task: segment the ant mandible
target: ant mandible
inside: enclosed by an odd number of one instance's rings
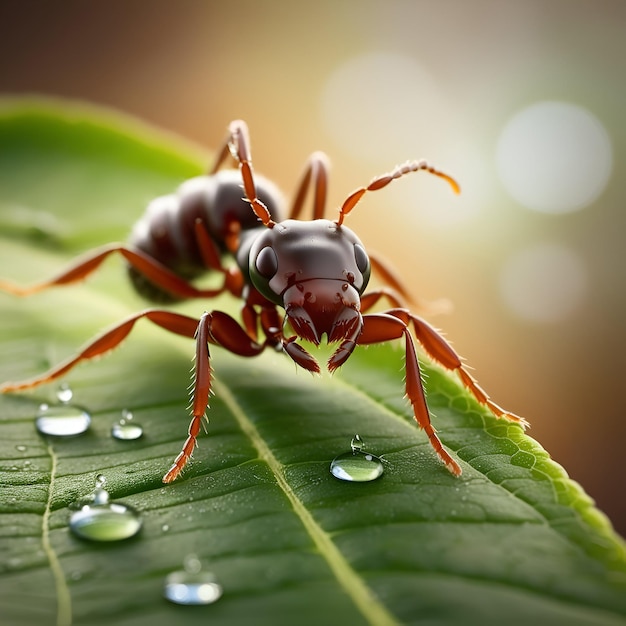
[[[144,318],[173,333],[195,339],[195,367],[191,407],[192,417],[185,443],[162,481],[169,483],[178,477],[190,459],[207,410],[212,381],[209,344],[215,344],[243,357],[256,356],[269,346],[283,351],[298,365],[314,374],[321,370],[317,362],[298,342],[298,337],[318,345],[324,333],[328,343],[340,342],[326,365],[331,373],[346,362],[356,347],[404,338],[406,395],[411,403],[417,424],[425,431],[433,448],[451,473],[459,477],[462,470],[456,460],[445,450],[431,423],[411,329],[429,356],[446,369],[457,372],[464,386],[498,417],[526,426],[526,421],[494,404],[466,370],[456,352],[432,326],[402,306],[408,294],[391,269],[367,251],[355,233],[342,223],[367,192],[380,190],[403,175],[424,170],[447,181],[457,194],[460,188],[454,179],[423,161],[410,161],[358,188],[345,199],[335,221],[324,219],[328,174],[328,163],[323,153],[312,153],[297,190],[288,219],[284,219],[281,194],[270,181],[253,173],[247,125],[241,120],[230,123],[228,135],[209,174],[184,182],[175,194],[154,199],[132,231],[130,245],[112,244],[86,254],[54,279],[24,288],[0,280],[0,289],[18,295],[28,295],[54,286],[77,282],[94,272],[109,255],[119,252],[127,261],[130,278],[138,291],[152,301],[163,302],[194,298],[209,298],[227,292],[243,300],[241,323],[223,311],[205,312],[199,319],[163,309],[151,309],[132,315],[95,338],[67,360],[34,379],[1,385],[0,392],[22,391],[58,379],[83,360],[92,359],[115,348],[129,334],[137,321]],[[222,286],[214,289],[198,289],[189,281],[208,270],[223,274]],[[313,195],[313,221],[297,220],[310,189]],[[389,285],[365,293],[372,269]],[[365,313],[384,297],[394,307],[382,313]],[[227,268],[221,259],[226,252],[235,257],[237,263]],[[231,156],[240,169],[220,169]],[[241,198],[241,183],[246,197]]]

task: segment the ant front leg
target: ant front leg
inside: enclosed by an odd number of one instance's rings
[[[188,431],[188,436],[181,450],[168,471],[162,479],[164,483],[169,483],[175,480],[181,473],[189,461],[196,446],[203,419],[205,419],[208,406],[212,380],[212,371],[210,359],[209,343],[219,345],[237,355],[247,357],[256,356],[266,347],[252,340],[243,328],[228,314],[218,311],[209,313],[204,313],[199,322],[195,333],[196,347],[191,407],[192,417]]]
[[[411,404],[417,424],[425,431],[434,450],[450,472],[456,476],[460,476],[462,472],[461,467],[445,449],[431,422],[421,378],[421,374],[414,343],[406,323],[397,317],[386,313],[363,315],[363,330],[357,341],[359,345],[373,344],[404,337],[405,341],[405,382],[406,394]]]
[[[460,358],[447,341],[431,326],[424,320],[414,315],[405,309],[394,309],[386,312],[386,313],[399,319],[406,325],[412,323],[417,338],[430,357],[445,368],[458,373],[464,386],[471,392],[478,402],[489,408],[496,417],[505,419],[518,424],[523,428],[529,427],[528,422],[523,418],[505,410],[492,401],[487,394],[477,383],[464,367]]]
[[[211,290],[198,290],[185,280],[142,251],[120,244],[112,244],[92,251],[81,257],[58,275],[52,279],[26,287],[22,287],[8,281],[0,280],[0,290],[20,296],[27,296],[49,288],[55,286],[67,285],[81,281],[96,271],[107,257],[116,253],[124,257],[129,264],[141,274],[156,285],[174,296],[183,299],[191,298],[214,297],[223,292],[227,287]]]

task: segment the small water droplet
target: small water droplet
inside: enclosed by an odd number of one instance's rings
[[[71,405],[64,401],[57,405],[41,404],[35,416],[35,422],[36,428],[41,434],[60,437],[66,437],[75,436],[84,433],[89,427],[91,423],[91,417],[89,413],[81,407],[75,405]],[[58,396],[60,399],[60,392]]]
[[[355,434],[355,435],[352,439],[350,444],[352,452],[356,453],[361,452],[364,446],[364,443],[361,437],[357,434]]]
[[[161,528],[162,532],[168,532],[170,527],[169,526],[168,524],[163,524]]]
[[[100,473],[96,478],[94,492],[76,502],[71,508],[78,509],[70,515],[69,526],[73,533],[82,538],[100,542],[117,541],[132,537],[139,531],[142,525],[142,521],[138,512],[130,506],[116,502],[111,502],[108,491],[104,488],[106,484],[106,478]]]
[[[136,440],[143,436],[143,429],[141,425],[133,421],[133,413],[127,409],[123,409],[121,419],[113,425],[111,433],[113,437],[119,440]]]
[[[184,605],[205,605],[212,604],[220,598],[223,592],[213,573],[202,571],[201,561],[194,555],[188,555],[184,562],[184,569],[170,573],[165,579],[164,588],[164,597],[174,603]]]
[[[27,449],[28,448],[24,445],[17,445],[16,448],[17,451],[21,452],[25,452]]]
[[[330,469],[332,475],[341,480],[352,482],[367,482],[375,480],[382,475],[384,470],[383,463],[381,458],[363,451],[365,444],[358,434],[353,437],[351,444],[351,451],[338,456],[331,462]]]
[[[56,394],[57,399],[62,403],[67,404],[72,400],[73,396],[73,391],[67,383],[62,383],[58,388]]]

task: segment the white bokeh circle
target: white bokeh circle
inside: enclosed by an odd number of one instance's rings
[[[557,214],[575,211],[590,205],[603,191],[610,177],[613,161],[611,143],[607,132],[599,120],[585,108],[567,102],[543,101],[529,106],[513,116],[500,134],[496,152],[496,162],[500,178],[509,194],[523,206],[541,212]]]
[[[335,68],[328,78],[322,93],[320,105],[322,121],[330,136],[340,143],[345,151],[358,158],[376,161],[384,160],[392,165],[409,159],[422,158],[426,150],[441,139],[441,127],[450,122],[449,107],[435,79],[414,58],[394,52],[369,52],[349,59]]]

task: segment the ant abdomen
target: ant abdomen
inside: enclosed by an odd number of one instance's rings
[[[244,196],[239,170],[222,170],[214,174],[196,177],[186,181],[172,194],[159,197],[153,200],[132,230],[129,243],[147,254],[186,280],[191,280],[210,271],[204,264],[196,235],[196,222],[201,222],[221,253],[232,253],[237,249],[240,233],[260,226],[259,221]],[[283,221],[285,212],[283,196],[276,186],[267,179],[257,175],[256,181],[258,197],[267,207],[274,220]],[[130,265],[127,270],[135,289],[144,297],[154,302],[175,302],[177,298],[148,280]]]

